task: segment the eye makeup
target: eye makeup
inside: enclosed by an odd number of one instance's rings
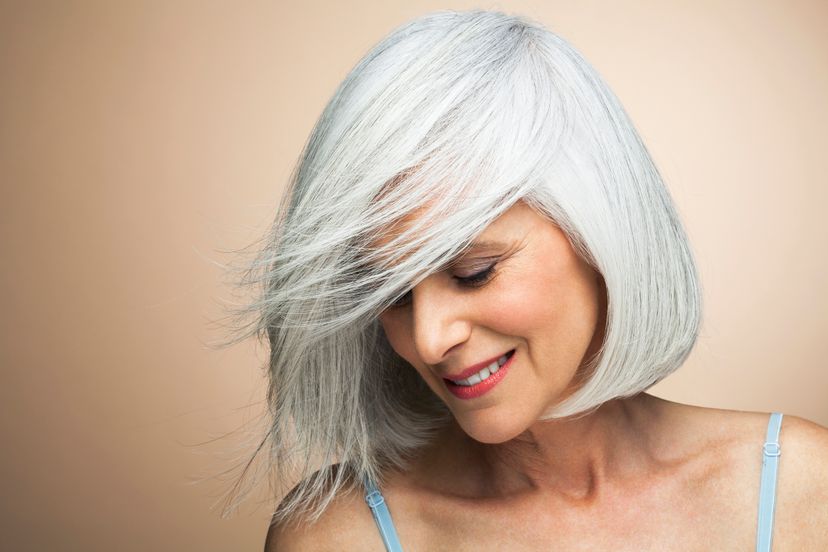
[[[452,275],[452,278],[462,286],[472,288],[481,287],[493,279],[496,271],[495,267],[498,261],[489,259],[490,263],[481,269],[466,276],[456,275]],[[410,302],[411,290],[409,290],[390,305],[390,308],[397,308],[405,306]]]
[[[522,244],[508,244],[490,241],[481,241],[475,243],[468,249],[456,258],[443,264],[436,272],[443,272],[451,274],[452,279],[456,281],[458,285],[468,288],[477,288],[488,284],[497,274],[497,265],[510,257],[522,248]],[[408,290],[389,305],[389,309],[404,308],[411,300],[411,290]],[[483,254],[486,256],[474,256]]]
[[[492,262],[491,264],[479,271],[467,276],[453,275],[453,278],[463,285],[474,287],[482,286],[494,277],[496,262]]]

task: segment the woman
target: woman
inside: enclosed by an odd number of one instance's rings
[[[828,550],[828,431],[806,420],[763,413],[708,409],[661,400],[644,391],[680,367],[694,346],[701,320],[701,290],[691,250],[668,191],[623,109],[592,67],[566,41],[526,18],[479,10],[431,13],[399,27],[372,49],[347,76],[325,109],[306,146],[269,239],[245,281],[262,286],[262,297],[241,312],[258,315],[246,334],[266,335],[270,345],[270,456],[278,482],[300,481],[281,501],[268,535],[267,550],[751,550],[804,550]]]

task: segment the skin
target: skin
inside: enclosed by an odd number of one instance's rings
[[[524,491],[586,500],[599,494],[604,479],[629,468],[630,458],[639,457],[642,438],[634,416],[622,401],[613,401],[591,415],[573,420],[537,421],[543,413],[577,389],[585,361],[597,352],[604,335],[606,296],[601,276],[576,254],[562,230],[524,203],[517,203],[487,228],[477,240],[493,243],[468,253],[447,272],[432,274],[413,288],[405,302],[386,310],[379,318],[393,350],[410,363],[451,410],[458,427],[469,439],[464,441],[482,455],[477,470],[486,480],[460,479],[468,492],[484,485],[490,494],[507,495]],[[442,378],[489,358],[499,356],[514,348],[516,355],[505,378],[486,395],[472,399],[460,399],[449,392]],[[469,288],[455,278],[471,276],[494,264],[493,276],[482,286]],[[474,443],[490,445],[477,448]]]
[[[606,296],[602,278],[575,253],[563,232],[553,223],[520,202],[491,224],[478,239],[490,244],[470,251],[445,271],[433,274],[418,283],[403,301],[381,314],[380,321],[392,348],[410,364],[452,411],[454,421],[411,461],[408,470],[388,472],[381,489],[405,551],[501,550],[506,551],[573,550],[669,551],[754,550],[761,456],[769,414],[699,407],[665,400],[644,393],[608,402],[584,417],[538,421],[542,414],[578,388],[586,361],[600,349],[606,312]],[[828,550],[828,505],[828,429],[786,413],[779,438],[784,452],[779,466],[773,551]],[[309,527],[271,526],[265,549],[283,551],[386,550],[357,483],[356,491],[337,496],[317,523]],[[515,348],[513,365],[499,385],[477,399],[459,400],[444,386],[443,377]],[[475,288],[461,281],[495,263],[493,277]]]
[[[558,549],[650,549],[669,550],[750,549],[754,543],[761,460],[757,461],[756,442],[763,442],[768,413],[728,411],[674,403],[644,393],[607,402],[585,417],[538,421],[543,413],[579,388],[586,362],[597,353],[604,337],[606,293],[601,275],[576,254],[561,228],[520,201],[490,225],[477,240],[497,244],[471,250],[448,270],[423,279],[401,303],[383,312],[379,320],[393,349],[411,365],[452,411],[455,421],[413,462],[410,471],[390,475],[383,493],[402,521],[401,534],[416,549]],[[808,421],[788,415],[782,433],[793,456],[779,472],[787,486],[779,491],[775,548],[790,549],[828,540],[828,514],[823,513],[815,526],[806,496],[828,496],[828,479],[820,451],[828,451],[828,430]],[[479,398],[463,400],[451,394],[442,378],[513,349],[517,352],[509,372],[499,384]],[[494,274],[482,286],[470,288],[460,282],[494,264]],[[809,459],[823,471],[797,469]],[[487,521],[500,527],[497,532],[478,530]],[[499,520],[510,519],[507,528]]]

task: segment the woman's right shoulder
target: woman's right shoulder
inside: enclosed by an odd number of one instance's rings
[[[267,534],[264,547],[265,552],[321,552],[351,550],[384,551],[385,548],[369,507],[365,500],[363,487],[350,480],[333,498],[315,522],[296,516],[287,521],[280,521],[274,517],[271,521]],[[284,502],[297,492],[298,484],[281,500]]]

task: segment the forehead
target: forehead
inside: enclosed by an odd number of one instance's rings
[[[420,217],[427,207],[423,206],[413,211],[406,214],[394,220],[374,233],[372,238],[368,245],[368,250],[378,250],[388,246],[388,244],[398,239],[408,231],[411,227]]]
[[[523,239],[540,221],[542,217],[522,201],[518,201],[490,224],[462,250],[463,254],[481,254],[498,252],[508,248],[516,241]],[[368,247],[372,251],[383,251],[380,259],[392,253],[385,249],[393,242],[406,234],[417,221],[426,207],[422,207],[401,217],[377,232]],[[407,254],[396,256],[392,264],[407,258]],[[397,243],[403,248],[406,244],[408,239],[404,238]],[[411,235],[409,239],[415,237]]]

